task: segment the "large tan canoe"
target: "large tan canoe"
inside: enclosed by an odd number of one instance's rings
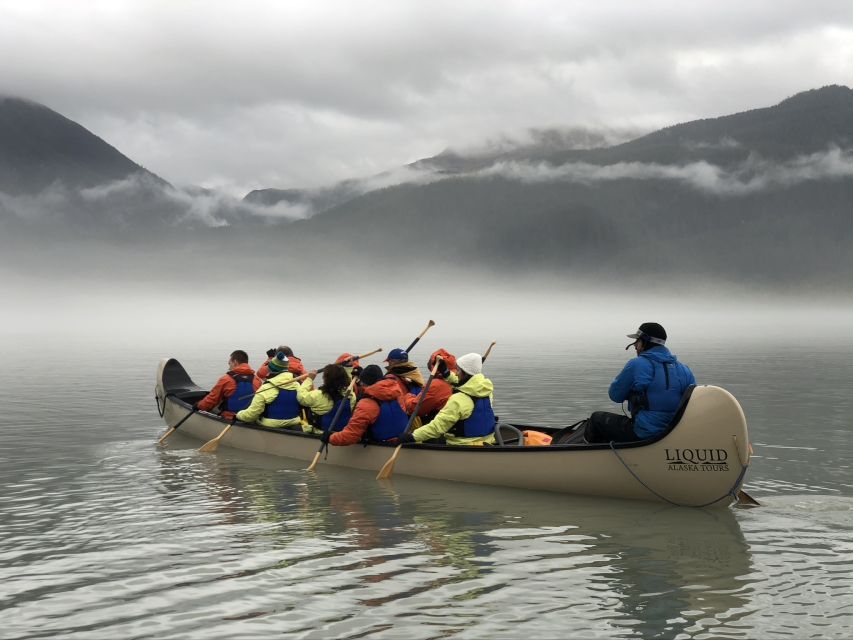
[[[738,402],[728,391],[714,386],[696,386],[686,396],[669,432],[657,439],[633,443],[601,444],[569,444],[546,446],[476,446],[412,445],[404,447],[397,460],[393,474],[556,492],[665,502],[685,506],[726,506],[735,501],[750,459],[746,419]],[[238,423],[219,442],[223,446],[310,461],[321,445],[318,437],[298,431]],[[161,413],[167,425],[175,425],[190,413],[192,404],[208,393],[195,384],[177,359],[163,359],[158,366],[155,392]],[[395,447],[372,442],[366,446],[330,447],[320,465],[333,465],[377,472],[389,458]],[[179,426],[180,433],[205,441],[215,438],[228,423],[219,416],[198,411]],[[553,433],[555,428],[515,425]]]

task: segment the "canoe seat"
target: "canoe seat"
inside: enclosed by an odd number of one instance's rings
[[[523,446],[524,444],[523,434],[521,430],[510,424],[500,422],[496,424],[494,434],[498,446],[507,446],[512,445],[519,446]]]

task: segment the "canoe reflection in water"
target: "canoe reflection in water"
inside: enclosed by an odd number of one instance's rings
[[[398,630],[418,623],[476,630],[477,634],[503,633],[514,624],[535,622],[569,637],[616,630],[645,637],[736,633],[738,618],[752,613],[744,578],[751,570],[750,555],[734,511],[689,509],[635,501],[605,500],[396,476],[393,485],[376,483],[371,474],[325,466],[321,475],[305,474],[300,462],[232,450],[214,457],[173,449],[160,454],[163,489],[182,502],[188,492],[198,496],[216,517],[222,547],[234,553],[260,554],[267,559],[260,570],[249,572],[261,602],[246,617],[275,616],[321,604],[323,632],[334,636],[342,620],[364,622],[368,611],[382,608],[382,619]],[[176,443],[194,447],[194,441],[178,437]]]

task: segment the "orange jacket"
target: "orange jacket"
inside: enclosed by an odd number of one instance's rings
[[[202,411],[210,411],[216,408],[225,400],[233,395],[236,389],[236,384],[233,378],[227,372],[218,380],[211,391],[202,399],[197,404],[198,409]],[[254,375],[254,370],[247,364],[239,364],[229,372],[239,375]],[[233,418],[235,414],[233,412],[225,411],[220,415],[229,420]],[[253,380],[253,386],[256,391],[262,382],[256,376]]]
[[[294,378],[306,373],[306,371],[300,359],[295,356],[289,356],[288,359],[289,364],[288,367],[288,371],[294,374]],[[266,380],[270,373],[269,368],[269,359],[267,359],[259,368],[256,376],[262,380]]]
[[[451,385],[444,380],[436,377],[432,381],[423,402],[418,410],[418,416],[424,417],[436,413],[442,409],[453,393],[453,389]],[[417,395],[407,394],[404,398],[404,404],[407,414],[411,415],[424,391]]]
[[[453,373],[457,372],[457,364],[455,356],[444,349],[440,348],[431,354],[428,361],[428,369],[431,371],[435,363],[436,356],[441,356],[448,370]]]
[[[380,414],[380,407],[379,402],[387,401],[396,399],[402,408],[402,395],[396,381],[388,377],[364,389],[352,415],[347,425],[341,431],[332,433],[330,437],[330,444],[337,446],[347,446],[359,443],[369,429],[377,420]]]

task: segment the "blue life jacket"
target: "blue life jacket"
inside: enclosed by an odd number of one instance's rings
[[[475,403],[471,414],[467,419],[459,421],[447,431],[457,437],[464,437],[468,438],[479,437],[484,437],[493,433],[495,428],[496,419],[489,397],[478,398],[469,395],[468,397]],[[454,393],[464,393],[459,390]]]
[[[290,420],[298,417],[300,412],[300,406],[297,401],[297,391],[293,390],[279,389],[277,396],[273,402],[267,405],[263,413],[263,417],[272,420]],[[271,380],[268,384],[275,384]]]
[[[249,407],[255,391],[253,383],[254,378],[254,374],[239,374],[229,371],[227,374],[236,382],[236,389],[234,393],[226,399],[220,409],[236,413]]]
[[[652,379],[642,395],[638,408],[650,411],[667,412],[673,413],[678,409],[683,393],[689,384],[686,380],[688,376],[683,373],[684,365],[678,362],[660,362],[651,360],[653,370]]]
[[[405,412],[396,399],[388,401],[377,401],[380,407],[380,414],[378,418],[368,431],[369,439],[376,441],[383,441],[400,436],[404,431],[408,423],[409,417]]]
[[[663,347],[656,347],[640,354],[637,365],[637,375],[647,379],[640,368],[644,365],[651,378],[644,389],[631,392],[628,399],[631,412],[634,418],[634,431],[641,438],[653,437],[665,431],[679,406],[684,393],[689,386],[695,383],[695,377],[688,367],[679,361]]]
[[[323,431],[327,431],[331,425],[333,419],[341,404],[344,403],[337,421],[334,427],[333,432],[341,431],[348,423],[352,414],[350,402],[348,398],[343,398],[334,402],[331,410],[319,417],[319,425]]]

